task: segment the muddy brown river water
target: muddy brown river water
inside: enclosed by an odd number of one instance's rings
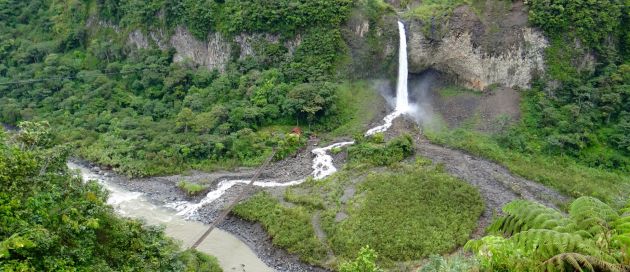
[[[96,180],[111,193],[107,202],[114,207],[117,213],[123,216],[140,219],[151,225],[162,225],[166,227],[165,231],[167,235],[182,242],[184,248],[190,247],[201,235],[207,229],[207,225],[194,221],[188,221],[177,215],[175,211],[153,204],[144,197],[142,193],[128,191],[110,181],[106,177],[93,172],[87,168],[75,163],[69,162],[67,167],[78,171],[84,180]],[[216,257],[224,271],[270,272],[274,270],[266,265],[248,246],[232,234],[216,228],[198,248],[198,250]]]

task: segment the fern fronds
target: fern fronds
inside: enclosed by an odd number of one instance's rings
[[[489,230],[493,232],[501,232],[507,235],[512,235],[519,232],[534,229],[555,229],[561,232],[571,232],[575,225],[561,213],[555,209],[549,208],[541,204],[522,200],[517,200],[506,204],[503,208],[504,216],[499,218],[490,226]]]
[[[616,235],[612,237],[613,244],[619,247],[620,248],[624,248],[624,247],[629,250],[630,250],[630,234],[623,234],[621,235]]]
[[[620,247],[618,248],[625,248],[626,252],[630,251],[630,212],[624,213],[622,217],[621,217],[613,223],[614,228],[617,234],[612,237],[612,242]]]
[[[616,220],[612,223],[614,229],[618,231],[618,233],[625,233],[630,234],[630,212],[626,213],[624,213]]]
[[[570,266],[576,271],[595,271],[618,272],[630,271],[630,267],[619,264],[608,262],[593,256],[585,255],[577,253],[563,253],[552,257],[542,264],[546,271],[566,271],[566,266]]]
[[[509,240],[514,243],[517,247],[525,250],[544,259],[546,259],[559,254],[569,252],[576,252],[599,257],[606,260],[614,261],[614,258],[603,252],[590,240],[585,239],[577,234],[559,232],[554,230],[534,229],[526,231],[513,235]]]
[[[611,229],[611,224],[619,219],[619,215],[616,211],[606,204],[595,198],[591,197],[581,197],[572,202],[569,209],[569,216],[576,222],[579,229],[587,231],[594,236],[605,232]]]
[[[619,222],[615,222],[614,227],[619,233],[623,233],[630,234],[630,222],[623,222],[617,221]],[[626,220],[629,221],[630,221],[630,217]]]
[[[621,215],[625,217],[629,217],[630,215],[630,201],[628,201],[627,205],[619,211]]]

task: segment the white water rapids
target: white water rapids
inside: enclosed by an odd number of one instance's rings
[[[402,22],[398,22],[398,26],[400,38],[399,55],[399,63],[395,110],[384,118],[384,124],[370,129],[364,134],[368,136],[385,131],[391,127],[393,120],[409,111],[407,80],[408,79],[407,60],[407,49],[405,28]],[[174,202],[166,205],[168,207],[177,210],[177,214],[190,218],[195,215],[196,211],[219,198],[231,188],[237,184],[248,184],[251,180],[224,180],[220,182],[215,190],[211,191],[199,203],[193,203],[185,201]],[[313,171],[311,175],[316,180],[325,178],[337,171],[333,163],[333,158],[327,153],[332,149],[354,144],[354,141],[346,141],[332,144],[326,147],[313,149],[312,152],[315,156],[312,165]],[[298,185],[304,182],[307,178],[304,178],[284,183],[272,181],[255,181],[254,185],[260,187],[278,187]]]

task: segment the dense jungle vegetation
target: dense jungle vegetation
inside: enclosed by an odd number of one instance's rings
[[[258,165],[277,147],[276,160],[288,157],[304,146],[308,136],[354,137],[356,144],[330,152],[347,156],[346,165],[335,175],[288,188],[279,196],[264,191],[239,204],[232,213],[244,219],[259,222],[271,236],[273,244],[299,256],[305,262],[347,272],[382,271],[380,267],[427,271],[629,271],[630,259],[630,174],[630,3],[626,0],[526,0],[530,24],[543,30],[550,43],[545,53],[546,73],[537,76],[530,90],[523,90],[521,120],[496,134],[486,134],[464,126],[453,130],[424,132],[432,142],[458,148],[505,165],[512,173],[545,184],[572,198],[572,203],[558,203],[558,210],[518,199],[504,207],[484,236],[468,241],[485,206],[477,188],[448,174],[441,165],[414,154],[414,139],[404,134],[386,141],[383,133],[364,138],[364,128],[379,114],[373,110],[379,95],[357,77],[370,72],[344,68],[356,56],[389,65],[375,55],[377,45],[385,47],[374,29],[366,35],[367,51],[351,52],[352,41],[344,40],[344,24],[354,16],[365,16],[371,27],[396,9],[382,0],[0,0],[0,123],[21,128],[11,137],[0,130],[0,269],[4,271],[221,271],[215,259],[195,251],[183,251],[157,227],[147,227],[141,222],[117,217],[106,203],[107,194],[96,182],[84,182],[65,166],[68,156],[78,156],[133,177]],[[252,44],[253,54],[242,58],[239,45],[231,42],[229,61],[224,69],[208,70],[189,61],[174,62],[174,49],[138,48],[129,44],[128,35],[137,29],[149,37],[153,31],[169,36],[183,26],[198,40],[208,42],[211,31],[231,40],[242,33],[268,33],[278,41],[259,40]],[[416,4],[400,15],[405,19],[446,21],[453,9],[465,3],[480,12],[487,0],[402,1],[399,5]],[[182,180],[178,186],[192,196],[207,187]],[[298,125],[307,137],[287,134]],[[468,255],[450,254],[463,247]],[[314,226],[314,219],[321,226],[322,238]],[[296,47],[286,45],[298,39]]]
[[[80,175],[69,170],[66,165],[69,147],[52,145],[52,133],[47,123],[27,123],[22,123],[20,133],[11,138],[0,131],[0,242],[0,271],[11,271],[222,271],[214,258],[195,251],[182,251],[176,242],[166,237],[161,227],[146,227],[141,221],[119,218],[106,202],[108,193],[94,181],[83,181]]]
[[[530,1],[530,22],[544,30],[551,43],[545,54],[549,73],[537,81],[527,100],[529,117],[520,128],[512,131],[503,137],[506,146],[521,152],[542,152],[550,154],[564,154],[574,157],[588,166],[618,170],[624,172],[630,171],[630,67],[630,14],[630,5],[623,1]],[[594,57],[592,67],[582,61],[590,57]]]
[[[338,112],[339,100],[335,66],[341,61],[345,48],[339,28],[352,6],[351,0],[283,1],[173,1],[168,0],[136,1],[99,0],[91,1],[8,1],[0,1],[0,121],[12,125],[24,120],[49,120],[59,131],[58,141],[71,142],[82,157],[111,167],[130,176],[146,176],[181,171],[192,167],[206,169],[236,165],[256,165],[278,145],[280,157],[291,153],[304,143],[285,137],[291,126],[300,125],[319,130],[328,130],[340,125],[343,118],[333,118]],[[185,25],[199,40],[206,40],[208,31],[217,31],[229,37],[242,32],[259,31],[278,34],[283,41],[300,35],[302,43],[291,53],[282,44],[262,42],[256,45],[257,56],[239,60],[237,51],[223,73],[194,68],[192,64],[173,62],[173,51],[133,50],[126,44],[127,33],[135,29],[160,29],[171,32],[177,25]],[[116,28],[99,27],[99,24],[116,25]]]

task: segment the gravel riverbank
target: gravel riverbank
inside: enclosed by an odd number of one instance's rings
[[[218,172],[208,173],[197,171],[191,171],[185,174],[169,176],[133,179],[118,175],[110,170],[104,170],[97,166],[88,162],[79,160],[72,161],[86,167],[129,191],[141,192],[150,201],[160,206],[179,201],[186,201],[197,203],[205,196],[205,192],[191,198],[176,186],[179,181],[184,180],[208,185],[208,191],[215,189],[219,182],[226,179],[247,179],[252,177],[257,169],[244,168],[231,172]],[[258,223],[249,222],[233,216],[229,216],[217,227],[236,236],[253,250],[264,263],[278,271],[316,272],[329,270],[309,265],[300,261],[298,256],[289,253],[285,250],[273,246],[271,239],[262,226]],[[306,177],[312,172],[311,163],[313,156],[310,151],[316,147],[312,141],[308,148],[298,153],[295,157],[272,163],[262,172],[260,180],[272,180],[278,182],[287,182]],[[245,195],[250,196],[261,190],[277,191],[284,188],[264,188],[254,187],[250,188],[244,184],[237,184],[218,199],[200,209],[192,219],[207,224],[212,223],[224,208],[228,206],[242,190],[249,190]],[[343,162],[342,153],[335,158],[336,166],[340,167]]]

